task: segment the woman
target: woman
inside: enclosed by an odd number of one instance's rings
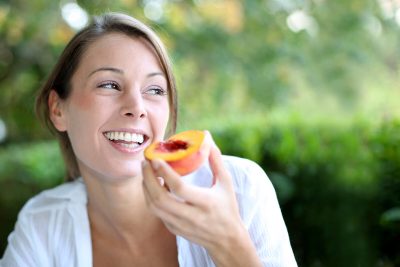
[[[148,162],[144,160],[143,151],[150,143],[161,140],[175,131],[177,109],[175,84],[168,57],[160,40],[150,28],[125,14],[109,13],[97,18],[70,41],[37,98],[37,109],[40,116],[58,138],[67,168],[69,182],[35,196],[21,209],[14,232],[8,238],[9,243],[0,265],[5,266],[228,266],[296,266],[286,229],[272,185],[259,166],[247,160],[234,157],[223,156],[213,142],[208,163],[193,173],[182,178],[164,162],[159,160]],[[164,185],[160,183],[159,177],[163,177]]]

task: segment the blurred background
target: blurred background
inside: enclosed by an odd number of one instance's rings
[[[87,24],[91,16],[106,11],[123,11],[148,23],[159,33],[171,53],[177,78],[180,104],[179,130],[195,128],[210,130],[224,153],[250,158],[262,166],[275,186],[299,266],[400,266],[400,0],[394,0],[159,0],[62,0],[2,1],[0,5],[0,256],[4,251],[8,234],[12,231],[18,212],[27,199],[44,189],[62,183],[64,171],[57,144],[35,117],[33,110],[35,95],[63,48],[74,33]]]

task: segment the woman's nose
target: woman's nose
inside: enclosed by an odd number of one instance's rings
[[[139,93],[127,93],[122,96],[123,100],[123,104],[121,108],[121,115],[124,116],[132,118],[144,118],[148,115],[147,114],[145,107],[144,101],[141,94]]]

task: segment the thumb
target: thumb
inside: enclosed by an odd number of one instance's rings
[[[213,185],[215,185],[217,181],[221,183],[225,184],[226,182],[231,183],[230,175],[229,174],[225,168],[224,165],[221,152],[217,145],[216,145],[209,132],[206,133],[209,135],[212,142],[211,143],[209,158],[209,163],[211,170],[213,174]]]

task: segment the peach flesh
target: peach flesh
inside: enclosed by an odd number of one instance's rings
[[[164,142],[157,142],[150,145],[145,151],[145,155],[146,159],[150,160],[158,158],[165,160],[175,171],[181,175],[186,175],[198,169],[208,157],[210,149],[210,142],[204,131],[199,131],[191,130],[185,132],[179,133],[171,137]]]
[[[187,142],[180,140],[169,140],[165,142],[160,142],[155,149],[159,152],[165,152],[163,153],[173,152],[177,150],[183,149],[183,150],[187,149],[189,145]]]

